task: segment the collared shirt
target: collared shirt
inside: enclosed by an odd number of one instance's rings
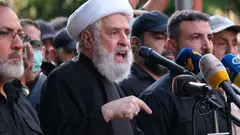
[[[36,113],[29,102],[28,101],[25,96],[21,91],[21,84],[19,80],[13,80],[13,81],[6,83],[3,88],[7,96],[7,100],[3,95],[0,94],[0,134],[3,135],[42,135],[42,132],[40,128],[40,123],[39,121]]]
[[[134,63],[131,70],[131,75],[126,79],[122,81],[119,85],[120,87],[123,91],[126,96],[128,96],[133,95],[137,97],[140,96],[140,95],[144,89],[151,85],[151,84],[155,82],[155,81],[151,75],[149,74],[143,69],[138,65]]]

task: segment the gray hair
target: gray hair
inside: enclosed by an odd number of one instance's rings
[[[90,25],[85,29],[82,31],[87,31],[91,33],[93,36],[93,37],[95,41],[98,37],[99,39],[101,24],[101,20],[99,20],[94,23]],[[80,37],[80,41],[77,43],[76,47],[78,54],[80,54],[82,50],[83,45],[84,47],[84,42]],[[82,33],[81,31],[80,36]]]

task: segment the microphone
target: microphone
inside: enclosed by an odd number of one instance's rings
[[[180,65],[181,66],[182,66],[189,71],[194,73],[202,82],[206,83],[206,80],[205,82],[204,78],[201,73],[199,67],[199,62],[202,57],[202,55],[192,49],[188,48],[183,48],[179,53],[176,59],[176,63]]]
[[[212,87],[212,88],[217,89],[221,86],[226,93],[236,105],[240,108],[240,100],[237,95],[231,87],[232,86],[228,83],[230,80],[230,79],[226,70],[222,63],[213,55],[211,54],[206,54],[200,59],[199,66],[200,70],[202,73],[204,77],[207,81]]]
[[[139,51],[139,57],[140,55],[143,59],[152,61],[153,63],[160,64],[168,68],[171,72],[172,73],[176,74],[174,75],[187,74],[192,74],[192,73],[188,71],[184,68],[180,66],[174,62],[164,57],[153,50],[152,49],[145,46],[142,46]]]
[[[200,71],[199,66],[199,62],[202,57],[202,55],[192,49],[188,48],[183,48],[179,53],[176,59],[176,63],[180,65],[181,66],[182,66],[189,71],[190,71],[197,75],[197,77],[202,81],[200,82],[207,83],[202,74]],[[239,95],[240,95],[240,89],[236,87],[232,86],[231,86],[234,91]],[[229,59],[226,61],[226,58],[225,61],[229,63],[230,63]],[[224,63],[223,63],[225,67],[230,64],[226,64],[226,66]],[[240,59],[238,59],[239,61],[239,65],[240,63]],[[240,73],[240,69],[239,67],[239,72],[237,73]],[[239,74],[239,78],[240,79],[240,75]],[[240,80],[239,81],[240,84]]]
[[[211,91],[213,89],[210,86],[203,83],[199,83],[198,78],[197,80],[194,76],[188,75],[180,75],[173,78],[172,87],[173,92],[176,96],[183,97],[189,97],[196,96],[198,94],[205,94]]]
[[[234,55],[232,54],[228,54],[224,56],[221,61],[226,68],[228,69],[231,82],[232,82],[238,86],[239,88],[240,84],[240,59]]]

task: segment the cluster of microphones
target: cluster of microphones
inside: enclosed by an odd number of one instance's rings
[[[143,59],[147,59],[157,64],[160,64],[168,68],[170,72],[174,77],[172,84],[172,88],[173,92],[176,96],[185,97],[189,97],[201,94],[205,94],[211,91],[220,89],[226,92],[227,101],[233,102],[240,109],[240,96],[239,98],[240,93],[239,89],[240,85],[240,59],[236,56],[232,54],[227,54],[219,61],[215,56],[211,54],[207,54],[203,56],[197,52],[189,48],[182,48],[177,57],[175,62],[172,61],[162,56],[150,48],[144,46],[139,49],[139,54]]]

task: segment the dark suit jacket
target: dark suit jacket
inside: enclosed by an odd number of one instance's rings
[[[105,122],[101,110],[101,106],[107,103],[107,99],[104,91],[104,87],[100,79],[103,78],[97,70],[90,59],[83,54],[67,62],[58,68],[53,72],[49,76],[43,87],[43,91],[40,104],[40,120],[43,131],[45,135],[107,135],[113,135],[113,131],[110,123]],[[135,135],[139,133],[135,123],[131,121],[133,129],[135,131]],[[119,90],[120,95],[122,96],[122,92]]]

